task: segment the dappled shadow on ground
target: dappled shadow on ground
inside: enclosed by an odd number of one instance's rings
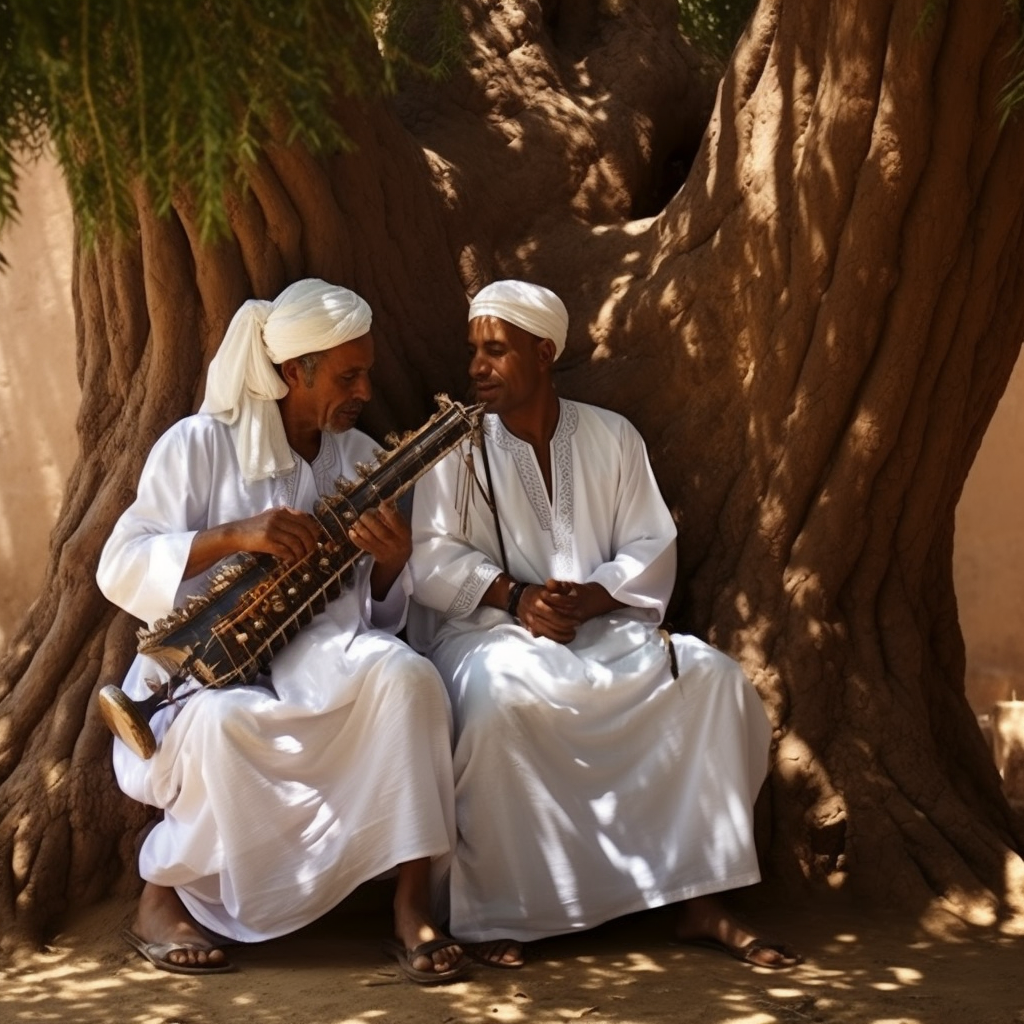
[[[5,971],[0,997],[0,1020],[11,1023],[48,1021],[89,1024],[114,1020],[136,1024],[216,1024],[242,1020],[261,1024],[346,1024],[527,1022],[612,1021],[622,1024],[802,1024],[809,1021],[885,1024],[1024,1024],[1024,941],[989,932],[927,931],[908,919],[839,909],[805,908],[781,913],[780,904],[747,900],[740,908],[751,922],[803,949],[808,963],[784,973],[753,969],[724,956],[667,942],[672,919],[665,911],[637,916],[587,933],[533,944],[528,965],[519,972],[478,969],[453,985],[423,988],[410,984],[378,951],[388,925],[387,898],[374,891],[358,894],[335,912],[293,936],[255,946],[232,948],[239,972],[204,979],[156,973],[117,939],[128,908],[110,903],[89,911],[42,953],[21,959]]]

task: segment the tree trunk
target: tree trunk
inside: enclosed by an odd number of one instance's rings
[[[362,426],[374,435],[419,425],[433,408],[432,394],[464,392],[466,289],[490,272],[489,257],[538,216],[622,219],[638,194],[649,202],[657,186],[652,149],[666,156],[689,144],[694,151],[713,99],[707,86],[695,92],[697,59],[674,37],[667,8],[627,21],[566,3],[548,25],[537,7],[524,23],[489,21],[485,11],[466,11],[478,33],[479,59],[442,88],[412,82],[411,98],[390,104],[344,105],[341,115],[356,151],[317,160],[298,148],[272,147],[254,173],[250,195],[232,202],[232,238],[213,246],[201,245],[188,197],[181,197],[169,219],[159,219],[139,192],[137,237],[78,252],[74,277],[83,407],[78,421],[83,457],[69,482],[42,594],[30,611],[0,666],[3,742],[0,752],[0,849],[11,851],[9,869],[0,875],[4,946],[39,940],[69,906],[94,900],[117,881],[134,886],[134,846],[148,812],[119,794],[110,769],[110,738],[92,697],[100,685],[121,679],[134,652],[137,622],[109,607],[93,580],[100,550],[118,515],[131,500],[145,455],[166,426],[199,406],[207,365],[233,312],[248,296],[274,297],[288,282],[311,275],[352,286],[374,309],[376,395]],[[500,101],[486,94],[492,70],[505,76],[500,102],[521,108],[531,98],[529,76],[539,71],[551,82],[538,111],[526,111],[548,163],[534,167],[533,141],[511,162],[498,115],[483,116]],[[658,74],[632,72],[633,84],[594,115],[590,94],[630,56],[617,51],[631,39],[661,55]],[[505,66],[505,56],[561,19],[560,33],[575,46],[573,60],[591,60],[597,70],[587,83],[551,40],[519,67]],[[435,126],[450,148],[427,149],[415,138],[424,126]],[[657,128],[654,117],[686,102],[692,112]],[[532,195],[534,206],[513,209],[523,195]],[[597,159],[602,175],[593,179],[589,161]]]
[[[102,601],[92,580],[101,545],[133,492],[145,453],[168,424],[198,406],[205,368],[233,311],[249,295],[272,297],[289,281],[313,275],[351,285],[374,306],[377,397],[364,425],[373,434],[422,422],[435,390],[462,393],[466,294],[502,273],[529,277],[561,291],[573,323],[559,378],[563,392],[627,412],[646,435],[665,495],[681,521],[678,625],[706,635],[745,663],[771,711],[778,738],[763,840],[766,860],[781,876],[918,905],[940,894],[969,915],[1022,909],[1021,840],[963,694],[963,656],[951,579],[953,512],[964,478],[1020,347],[1024,306],[1021,259],[1023,125],[1013,119],[1000,132],[994,103],[1017,27],[998,1],[952,0],[927,31],[915,34],[918,0],[764,0],[728,71],[687,183],[662,208],[690,161],[712,106],[694,55],[676,38],[672,0],[641,0],[621,12],[582,0],[466,5],[472,50],[464,68],[441,86],[414,85],[393,103],[344,107],[356,154],[315,160],[297,149],[273,148],[259,167],[250,196],[233,204],[231,240],[202,247],[185,199],[162,221],[139,194],[139,236],[77,256],[82,459],[70,481],[45,587],[1,666],[0,849],[13,851],[0,890],[7,942],[39,938],[70,904],[94,899],[118,879],[133,881],[133,844],[146,812],[118,794],[109,769],[110,741],[92,699],[97,685],[121,678],[134,648],[134,622]]]
[[[756,681],[777,728],[766,857],[782,877],[849,889],[877,901],[922,906],[938,895],[963,917],[990,922],[1024,910],[1024,826],[1012,817],[964,692],[964,657],[952,580],[954,512],[965,479],[1024,337],[1024,204],[1024,123],[1018,115],[1000,129],[997,102],[1019,27],[1000,3],[955,2],[924,32],[918,30],[920,3],[879,0],[827,4],[807,2],[762,3],[723,80],[714,115],[687,183],[656,221],[599,241],[611,254],[595,263],[617,268],[571,309],[577,323],[565,388],[629,412],[648,438],[660,481],[681,521],[679,621],[738,657]]]

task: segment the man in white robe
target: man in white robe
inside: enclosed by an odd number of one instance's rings
[[[410,525],[388,504],[361,516],[349,536],[369,554],[356,564],[351,584],[275,656],[270,684],[202,690],[181,705],[160,710],[151,722],[159,749],[146,761],[115,739],[114,769],[125,793],[164,812],[141,846],[138,866],[145,884],[134,924],[124,937],[158,968],[183,974],[232,969],[215,937],[250,943],[289,933],[321,916],[365,881],[396,871],[395,941],[387,947],[408,976],[424,982],[454,978],[468,963],[458,946],[435,926],[437,897],[442,892],[454,839],[450,712],[443,685],[431,664],[393,636],[404,624],[409,592]],[[140,478],[136,500],[122,516],[103,550],[97,576],[107,598],[150,625],[205,588],[212,567],[236,551],[265,552],[295,562],[314,549],[322,531],[311,512],[319,495],[333,493],[338,477],[356,478],[356,462],[373,462],[374,442],[353,427],[371,392],[369,375],[373,360],[370,308],[357,294],[318,280],[303,280],[289,287],[273,302],[247,301],[236,315],[210,368],[202,411],[172,426],[153,448]],[[149,657],[138,655],[122,687],[133,700],[149,696],[147,681],[167,678]]]
[[[735,662],[695,638],[658,631],[676,573],[675,526],[656,484],[641,437],[623,416],[556,396],[551,369],[565,342],[568,315],[557,295],[535,285],[505,280],[482,289],[470,306],[469,370],[478,400],[486,403],[485,452],[476,449],[471,469],[456,451],[417,484],[413,515],[411,643],[429,654],[447,684],[454,710],[457,843],[451,874],[451,929],[475,959],[500,968],[522,964],[522,942],[590,927],[635,911],[680,902],[676,938],[708,943],[759,966],[784,967],[800,962],[796,953],[760,940],[709,895],[759,881],[751,810],[767,769],[770,727],[758,695]]]

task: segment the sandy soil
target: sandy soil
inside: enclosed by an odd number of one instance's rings
[[[782,912],[779,902],[746,898],[739,906],[747,919],[783,936],[806,953],[807,963],[785,973],[754,969],[712,952],[670,945],[666,940],[670,919],[662,912],[641,915],[583,934],[533,944],[528,965],[519,972],[478,969],[455,984],[425,988],[409,983],[378,951],[388,927],[388,894],[383,887],[366,887],[330,915],[289,938],[230,950],[239,972],[206,978],[172,976],[152,969],[117,938],[131,911],[125,903],[106,903],[78,916],[43,952],[23,956],[1,973],[0,1021],[75,1024],[116,1021],[134,1024],[399,1024],[482,1024],[555,1024],[577,1020],[626,1024],[802,1024],[813,1022],[894,1024],[1024,1024],[1024,938],[954,926],[935,918],[928,928],[901,916],[832,908],[827,914],[807,908]]]

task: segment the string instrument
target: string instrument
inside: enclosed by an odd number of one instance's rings
[[[251,683],[262,673],[267,675],[273,655],[341,593],[354,564],[366,553],[348,538],[348,530],[363,513],[401,495],[437,462],[469,436],[479,434],[482,406],[467,407],[440,394],[436,399],[439,409],[423,426],[399,440],[392,435],[388,440],[395,447],[378,452],[376,465],[358,464],[359,481],[338,480],[336,493],[320,498],[312,512],[324,532],[314,551],[290,565],[269,554],[238,553],[219,562],[208,581],[206,593],[190,598],[151,628],[138,630],[139,652],[150,657],[170,675],[165,682],[148,681],[153,693],[143,701],[131,701],[119,686],[105,685],[98,694],[101,713],[110,730],[145,760],[157,750],[150,722],[154,713],[173,703],[180,703],[201,689]]]

